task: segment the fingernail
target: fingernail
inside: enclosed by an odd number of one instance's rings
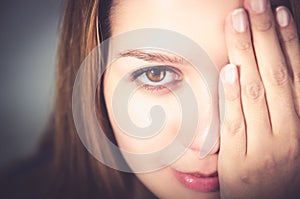
[[[237,77],[237,72],[236,65],[234,64],[229,64],[225,66],[222,72],[224,73],[221,74],[221,78],[224,83],[232,84],[236,81]]]
[[[250,6],[251,8],[254,12],[260,14],[258,13],[262,13],[266,10],[267,4],[267,0],[250,0]]]
[[[289,14],[286,8],[281,6],[281,7],[276,8],[276,18],[277,22],[280,27],[285,27],[289,25],[290,19]]]
[[[232,12],[232,20],[233,28],[238,32],[242,33],[246,31],[248,25],[246,12],[245,11],[243,8],[239,8],[241,9],[237,9]]]

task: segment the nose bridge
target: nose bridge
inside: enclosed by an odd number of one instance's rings
[[[213,100],[215,101],[212,105],[212,107],[209,114],[206,114],[202,116],[201,115],[202,121],[199,121],[199,122],[195,138],[190,146],[190,149],[197,152],[199,156],[199,158],[203,158],[207,156],[208,155],[217,153],[219,151],[220,143],[220,122],[218,104],[217,100]]]

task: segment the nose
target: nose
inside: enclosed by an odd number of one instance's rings
[[[215,154],[219,152],[220,144],[220,122],[218,106],[217,104],[213,104],[214,108],[211,110],[210,114],[203,116],[202,122],[199,122],[199,128],[197,129],[197,133],[191,145],[189,146],[190,150],[191,150],[195,151],[200,159],[202,159],[209,155]]]

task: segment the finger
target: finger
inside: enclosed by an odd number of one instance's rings
[[[228,64],[221,70],[220,74],[224,91],[224,98],[225,112],[224,121],[222,127],[221,133],[220,154],[226,154],[226,157],[230,156],[233,158],[237,158],[244,157],[246,153],[247,148],[246,143],[246,134],[245,127],[244,118],[241,105],[240,94],[240,89],[238,80],[237,67],[233,64]]]
[[[281,128],[285,128],[282,123],[286,118],[290,118],[291,114],[295,113],[292,92],[290,84],[290,81],[287,70],[287,64],[281,48],[275,26],[274,19],[269,0],[245,0],[245,8],[248,10],[251,24],[252,35],[254,48],[260,75],[264,85],[269,113],[273,134],[277,132],[283,132]]]
[[[276,16],[280,37],[281,45],[285,55],[287,62],[289,68],[293,78],[293,90],[295,107],[297,112],[298,116],[300,116],[300,49],[299,40],[296,27],[291,15],[291,14],[288,9],[282,6],[281,6],[276,9]]]
[[[243,8],[233,11],[226,21],[226,40],[230,61],[240,66],[241,101],[246,124],[248,149],[246,150],[251,152],[251,149],[258,149],[262,144],[271,134],[268,112],[264,95],[264,89],[257,67],[254,53],[251,40],[251,36],[246,12]],[[264,133],[260,129],[265,129]]]

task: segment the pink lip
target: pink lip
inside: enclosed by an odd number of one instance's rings
[[[186,173],[180,172],[176,170],[172,170],[175,172],[173,172],[177,180],[186,187],[193,190],[197,191],[206,192],[215,192],[219,190],[219,183],[218,176],[217,172],[207,175],[196,172],[194,173]]]

